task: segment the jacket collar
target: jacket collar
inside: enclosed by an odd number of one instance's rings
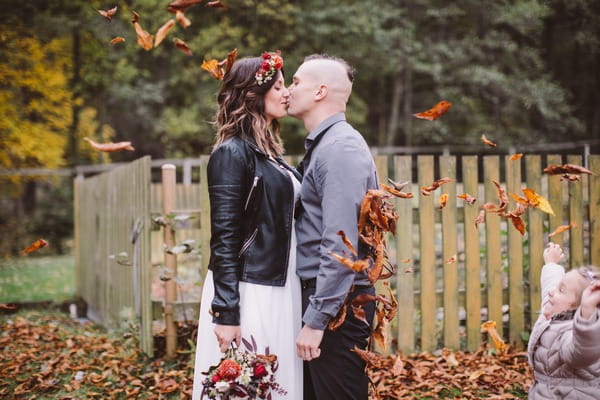
[[[314,130],[310,132],[305,141],[305,149],[308,150],[311,146],[314,141],[326,130],[334,124],[346,120],[344,112],[340,112],[332,115],[321,122]]]

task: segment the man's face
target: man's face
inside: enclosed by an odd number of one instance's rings
[[[288,87],[289,93],[288,114],[299,119],[303,119],[307,112],[311,110],[314,105],[314,99],[318,86],[315,82],[311,68],[310,62],[301,65],[293,76],[291,85]]]

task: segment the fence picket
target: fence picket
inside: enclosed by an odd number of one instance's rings
[[[548,185],[548,199],[553,208],[554,214],[549,216],[548,233],[553,231],[564,223],[563,210],[563,199],[564,199],[562,182],[560,180],[560,175],[547,175]],[[559,155],[547,155],[547,165],[562,165],[562,157]],[[563,235],[556,235],[551,238],[552,242],[556,243],[563,246]]]
[[[529,210],[527,213],[528,226],[527,224],[527,234],[529,244],[527,261],[528,267],[527,282],[528,280],[529,306],[529,324],[533,324],[536,321],[541,304],[541,299],[540,276],[543,263],[543,251],[545,240],[543,229],[543,220],[545,216],[543,213],[536,210]],[[546,196],[542,191],[542,176],[541,157],[538,155],[527,155],[525,158],[527,187],[531,188],[537,193]]]
[[[508,250],[509,292],[509,310],[510,314],[509,325],[509,342],[521,348],[523,344],[521,334],[524,330],[524,309],[523,276],[523,245],[524,235],[520,234],[510,221],[507,221],[508,241]],[[522,195],[521,188],[521,160],[510,160],[510,156],[505,156],[507,192],[509,196],[509,205],[507,210],[512,210],[516,208],[516,203],[508,193]],[[531,212],[540,212],[537,210],[529,210]]]
[[[595,174],[589,177],[589,203],[590,243],[589,247],[590,251],[590,264],[600,267],[600,155],[591,155],[589,158],[589,169]]]
[[[396,263],[397,267],[396,278],[396,295],[399,306],[397,320],[398,349],[403,352],[408,353],[414,350],[415,344],[414,329],[415,325],[414,292],[414,277],[413,242],[412,199],[396,199],[396,210],[399,216],[396,228]],[[394,161],[394,179],[401,182],[412,181],[412,164],[410,156],[395,156]],[[413,188],[412,182],[404,188],[404,192],[411,192],[418,198],[418,188]]]
[[[583,223],[583,178],[581,182],[562,182],[568,184],[569,202],[569,222],[576,224],[576,228],[569,230],[570,251],[569,258],[571,268],[578,267],[584,265],[583,236],[583,232],[584,228]],[[582,165],[582,157],[578,155],[569,155],[567,158],[567,163],[571,164]]]
[[[504,331],[502,321],[502,307],[503,303],[502,280],[503,276],[501,231],[500,217],[493,213],[488,212],[485,217],[486,245],[487,298],[488,320],[496,321],[498,333],[502,336]],[[499,183],[500,169],[498,156],[484,156],[484,176],[485,202],[499,203],[497,190],[492,181],[493,180]]]
[[[419,269],[421,281],[421,349],[428,351],[434,351],[437,347],[436,310],[436,303],[435,299],[436,289],[436,267],[434,202],[433,195],[425,196],[418,194],[419,204],[420,267]],[[418,170],[418,182],[419,186],[429,186],[434,180],[434,160],[433,156],[425,156],[417,156]]]
[[[467,339],[466,348],[471,351],[475,351],[479,346],[481,342],[481,334],[480,330],[481,318],[481,272],[479,231],[474,222],[478,214],[479,207],[476,205],[483,203],[479,198],[474,205],[470,205],[465,202],[463,206],[464,218],[465,271],[466,305],[466,329]],[[478,158],[475,156],[464,156],[462,159],[462,169],[463,193],[467,193],[476,198],[478,197]]]
[[[459,334],[459,307],[458,284],[458,272],[462,262],[458,262],[457,239],[458,228],[457,224],[456,193],[456,182],[452,182],[444,185],[440,188],[440,196],[443,192],[448,195],[447,203],[445,207],[440,210],[442,223],[442,265],[444,284],[444,346],[451,349],[457,349],[460,347]],[[443,156],[439,158],[440,162],[439,168],[440,172],[440,178],[447,177],[456,180],[456,156]],[[453,257],[457,260],[453,262],[447,261]]]

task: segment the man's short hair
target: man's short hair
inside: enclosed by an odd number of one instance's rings
[[[344,67],[347,73],[348,78],[351,83],[353,82],[355,75],[355,69],[349,65],[347,61],[342,58],[334,56],[331,56],[327,54],[312,54],[305,57],[304,62],[315,60],[326,60],[338,62],[340,64]]]

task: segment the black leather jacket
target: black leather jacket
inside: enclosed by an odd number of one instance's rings
[[[292,181],[286,170],[290,170],[300,178],[295,171],[281,159],[270,160],[254,143],[234,136],[221,144],[212,152],[208,165],[208,187],[210,200],[211,236],[210,244],[211,250],[209,268],[213,273],[215,292],[212,304],[213,322],[224,325],[239,325],[239,281],[272,286],[284,286],[286,279],[293,216],[295,207]]]

